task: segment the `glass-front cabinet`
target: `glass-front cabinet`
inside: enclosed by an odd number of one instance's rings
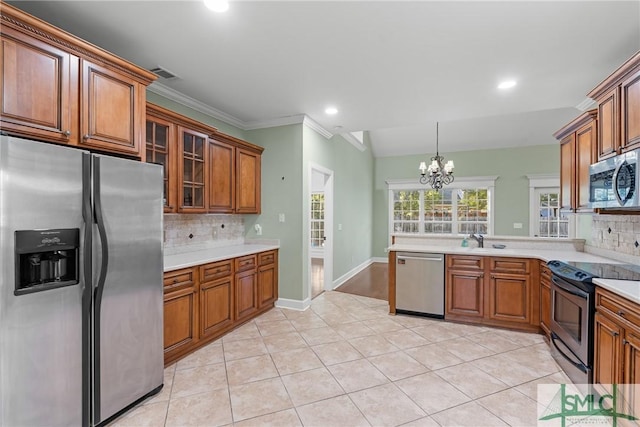
[[[176,189],[173,183],[173,178],[172,174],[174,169],[170,163],[174,157],[175,143],[175,126],[170,122],[159,117],[147,114],[146,127],[146,162],[162,165],[164,169],[164,184],[163,203],[165,213],[177,212],[176,195]]]
[[[179,140],[181,145],[181,161],[180,170],[181,182],[179,194],[180,212],[206,212],[205,193],[206,173],[205,160],[207,141],[207,135],[187,128],[178,127]]]

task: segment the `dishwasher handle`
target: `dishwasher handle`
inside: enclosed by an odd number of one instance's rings
[[[404,264],[404,261],[407,260],[430,261],[428,262],[442,262],[443,260],[443,256],[441,255],[432,255],[430,254],[426,256],[419,256],[399,255],[397,256],[397,260],[399,264]]]

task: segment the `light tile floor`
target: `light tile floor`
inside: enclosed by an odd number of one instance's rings
[[[313,300],[311,308],[303,312],[275,308],[165,369],[165,384],[162,392],[115,420],[111,426],[167,426],[340,426],[535,426],[537,422],[536,405],[536,384],[541,383],[566,383],[570,382],[550,356],[548,347],[541,335],[451,323],[412,316],[389,316],[386,301],[337,292],[326,292]]]

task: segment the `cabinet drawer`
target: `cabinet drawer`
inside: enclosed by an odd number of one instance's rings
[[[480,271],[484,269],[484,257],[480,256],[472,256],[450,255],[446,255],[447,267],[451,269],[475,270]]]
[[[205,282],[209,282],[220,278],[227,277],[233,274],[233,269],[232,260],[226,260],[224,261],[207,264],[199,267],[200,273],[200,279],[201,283]]]
[[[546,282],[544,283],[550,284],[551,278],[551,274],[550,269],[546,266],[548,265],[540,263],[540,273],[541,281]]]
[[[596,287],[596,310],[609,312],[609,316],[616,321],[629,322],[635,326],[640,328],[640,314],[636,305],[628,301],[623,298],[600,289]]]
[[[235,258],[235,271],[237,272],[250,270],[256,268],[256,255],[250,255],[246,256]]]
[[[176,290],[180,288],[186,287],[190,287],[195,285],[195,270],[191,268],[187,269],[184,269],[172,271],[164,273],[164,277],[163,281],[164,285],[164,291],[167,292]]]
[[[273,264],[275,260],[275,251],[268,251],[270,252],[265,252],[258,254],[259,260],[259,266],[270,265],[268,264]]]
[[[526,259],[512,258],[502,258],[492,257],[490,261],[491,265],[490,270],[493,272],[516,273],[517,274],[530,274],[530,260]]]

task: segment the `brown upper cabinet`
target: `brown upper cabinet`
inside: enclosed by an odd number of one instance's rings
[[[145,151],[142,145],[144,138],[144,108],[146,97],[145,87],[156,79],[155,75],[5,3],[2,2],[0,34],[2,60],[0,70],[1,124],[4,131],[15,135],[38,140],[74,145],[79,147],[144,159]]]
[[[598,128],[597,149],[598,161],[633,149],[640,148],[640,52],[638,52],[601,83],[587,95],[598,103]]]
[[[223,134],[215,133],[209,141],[209,212],[216,213],[261,213],[261,158],[262,148]]]
[[[261,174],[260,169],[262,148],[219,132],[214,128],[151,103],[147,103],[146,140],[146,161],[165,165],[165,213],[260,213],[260,202]]]
[[[560,142],[560,152],[561,166],[560,183],[561,189],[560,193],[561,210],[582,211],[588,210],[590,191],[589,187],[590,183],[589,166],[597,161],[597,155],[596,151],[598,122],[597,118],[597,110],[592,110],[584,113],[558,131],[554,135]]]

